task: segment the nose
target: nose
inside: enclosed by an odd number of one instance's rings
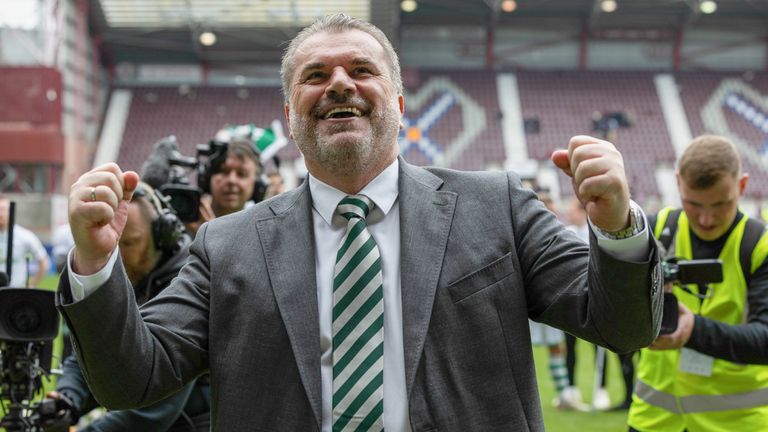
[[[343,67],[337,66],[332,71],[326,91],[327,96],[336,95],[344,95],[353,92],[355,88],[355,84],[354,81]]]
[[[225,180],[230,183],[232,183],[236,182],[237,178],[237,173],[233,170],[232,170],[225,173]]]
[[[714,222],[714,218],[712,214],[710,212],[706,211],[702,211],[699,215],[698,217],[698,221],[701,226],[708,227],[712,226]]]

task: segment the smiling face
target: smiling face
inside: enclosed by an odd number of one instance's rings
[[[226,160],[217,173],[211,176],[210,185],[212,199],[211,206],[216,216],[223,216],[243,209],[247,201],[252,197],[258,169],[255,162],[251,159],[242,155],[228,154]]]
[[[319,179],[349,193],[355,193],[395,160],[397,153],[397,140],[403,108],[403,98],[398,94],[392,81],[385,51],[375,38],[359,29],[337,32],[319,32],[302,41],[294,54],[290,91],[285,111],[292,137],[304,155],[307,168]]]

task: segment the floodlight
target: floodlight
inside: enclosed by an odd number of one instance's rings
[[[505,12],[509,13],[514,12],[517,8],[517,4],[515,0],[503,0],[501,4],[501,9]]]
[[[412,12],[416,10],[418,6],[417,1],[413,0],[403,0],[400,4],[401,10],[407,13],[408,13]]]
[[[617,2],[614,0],[603,0],[601,3],[601,10],[606,13],[610,13],[614,12],[617,8]]]
[[[205,31],[200,34],[199,39],[200,43],[205,46],[211,46],[215,44],[217,39],[217,37],[214,32],[209,31]]]
[[[710,14],[714,13],[717,9],[717,7],[718,7],[716,2],[712,0],[705,0],[700,3],[699,7],[701,12],[705,14]]]

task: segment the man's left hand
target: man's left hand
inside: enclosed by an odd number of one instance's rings
[[[682,348],[689,340],[693,330],[695,321],[694,314],[685,306],[681,303],[678,303],[679,316],[677,329],[672,333],[664,335],[659,335],[653,343],[648,347],[653,350],[666,350]]]
[[[575,136],[570,140],[568,150],[558,150],[553,153],[551,158],[554,164],[571,178],[576,195],[583,205],[592,223],[603,231],[616,232],[628,227],[630,223],[629,211],[630,207],[630,194],[622,156],[612,143],[589,136]]]

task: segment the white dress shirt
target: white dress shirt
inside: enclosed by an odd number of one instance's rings
[[[383,418],[385,431],[410,431],[408,405],[405,378],[400,266],[400,224],[398,195],[399,191],[399,161],[395,161],[359,192],[372,200],[376,205],[367,218],[368,229],[379,247],[382,265],[384,308],[384,413]],[[317,294],[318,298],[321,360],[322,432],[332,432],[332,305],[333,274],[337,250],[345,232],[346,220],[336,212],[337,205],[347,194],[324,183],[310,174],[308,179],[313,203],[313,221],[315,244]],[[640,260],[648,253],[648,231],[646,222],[643,231],[628,239],[618,240],[609,239],[596,232],[599,246],[616,257],[627,260]],[[105,282],[109,278],[116,259],[117,248],[106,266],[96,274],[87,276],[76,275],[69,269],[73,300],[78,301]]]

